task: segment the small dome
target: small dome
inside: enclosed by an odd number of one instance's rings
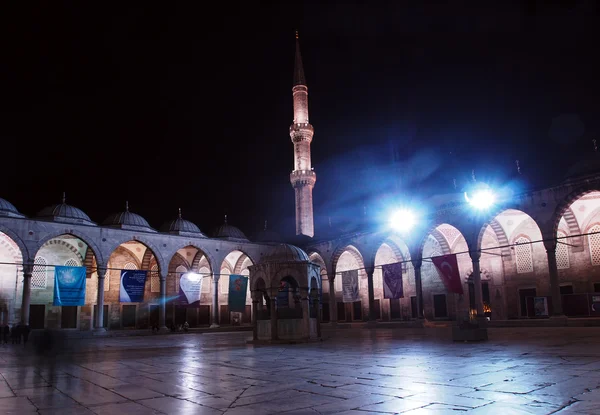
[[[102,225],[105,226],[123,229],[135,230],[139,230],[151,232],[156,232],[143,217],[139,215],[129,211],[128,201],[126,203],[126,210],[109,216],[106,220],[103,221]]]
[[[240,229],[227,223],[227,215],[225,215],[225,223],[213,230],[212,235],[213,238],[218,238],[231,240],[244,241],[249,242],[248,238],[245,235]]]
[[[0,198],[0,216],[7,217],[12,217],[21,218],[25,217],[23,214],[19,213],[15,206],[11,204],[11,203],[4,199]]]
[[[284,244],[279,244],[271,249],[268,253],[261,258],[260,263],[265,263],[267,262],[272,263],[295,262],[300,262],[309,261],[309,258],[306,252],[299,248],[293,245],[282,243]]]
[[[174,234],[196,234],[195,236],[205,237],[197,225],[190,221],[183,219],[181,215],[181,209],[179,209],[179,214],[177,218],[171,221],[165,223],[160,229],[161,232],[169,233]]]
[[[257,233],[255,238],[255,242],[268,243],[283,243],[283,239],[281,237],[278,233],[267,228],[267,221],[265,221],[264,229]]]
[[[53,205],[42,209],[35,217],[39,219],[67,223],[93,225],[97,224],[91,220],[88,215],[81,210],[73,206],[66,204],[64,193],[62,203]]]

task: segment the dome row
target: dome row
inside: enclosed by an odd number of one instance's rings
[[[66,204],[63,196],[63,202],[44,208],[36,215],[34,219],[66,223],[72,223],[93,226],[97,226],[86,213],[76,207]],[[117,213],[111,215],[102,222],[102,226],[131,230],[137,230],[149,232],[156,232],[142,216],[129,211],[129,207],[127,203],[125,211]],[[195,223],[182,218],[180,210],[177,218],[164,224],[159,228],[160,232],[172,234],[199,237],[206,237]],[[249,241],[243,232],[238,228],[227,223],[227,215],[224,222],[211,233],[210,237],[238,241]],[[11,203],[4,199],[0,198],[0,217],[26,218]],[[282,242],[278,234],[265,229],[257,235],[256,242]]]

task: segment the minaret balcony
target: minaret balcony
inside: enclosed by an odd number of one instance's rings
[[[305,134],[310,134],[311,138],[314,133],[314,129],[312,125],[309,123],[294,123],[290,126],[289,130],[291,135],[296,133]]]
[[[293,170],[290,175],[290,180],[293,187],[297,187],[307,185],[313,186],[316,182],[316,173],[312,170]]]

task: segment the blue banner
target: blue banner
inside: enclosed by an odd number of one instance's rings
[[[61,266],[55,266],[54,294],[53,305],[56,306],[76,306],[85,304],[86,274],[86,267]]]
[[[228,297],[229,309],[230,312],[245,312],[246,298],[247,287],[248,281],[248,277],[240,275],[231,274],[229,277],[229,293]]]
[[[121,270],[119,301],[122,302],[143,302],[144,296],[144,291],[147,273],[145,270]]]

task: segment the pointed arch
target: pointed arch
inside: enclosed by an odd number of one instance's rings
[[[80,239],[83,243],[87,245],[87,249],[90,250],[91,249],[98,265],[104,265],[107,263],[107,259],[103,255],[101,251],[97,245],[92,238],[75,229],[70,229],[69,232],[54,232],[49,234],[43,238],[38,241],[34,249],[34,257],[45,244],[50,241],[61,237],[62,236],[69,235]],[[83,263],[83,257],[82,260]]]
[[[580,226],[576,218],[571,206],[569,206],[565,211],[563,217],[567,225],[569,238],[569,243],[576,246],[571,247],[574,252],[583,251],[584,247]]]
[[[18,248],[20,252],[21,260],[23,262],[31,262],[33,258],[31,258],[29,250],[21,239],[15,232],[8,228],[0,224],[0,232],[6,235]]]
[[[136,235],[131,238],[124,237],[113,243],[108,248],[110,253],[109,256],[120,246],[129,242],[135,242],[139,243],[145,247],[147,251],[143,254],[145,255],[149,249],[152,255],[155,259],[159,267],[159,273],[167,272],[168,268],[168,264],[163,256],[161,252],[155,244],[143,237]],[[145,265],[143,260],[145,259],[143,255],[142,264]],[[142,268],[147,270],[150,268]],[[151,265],[150,263],[147,265]]]

